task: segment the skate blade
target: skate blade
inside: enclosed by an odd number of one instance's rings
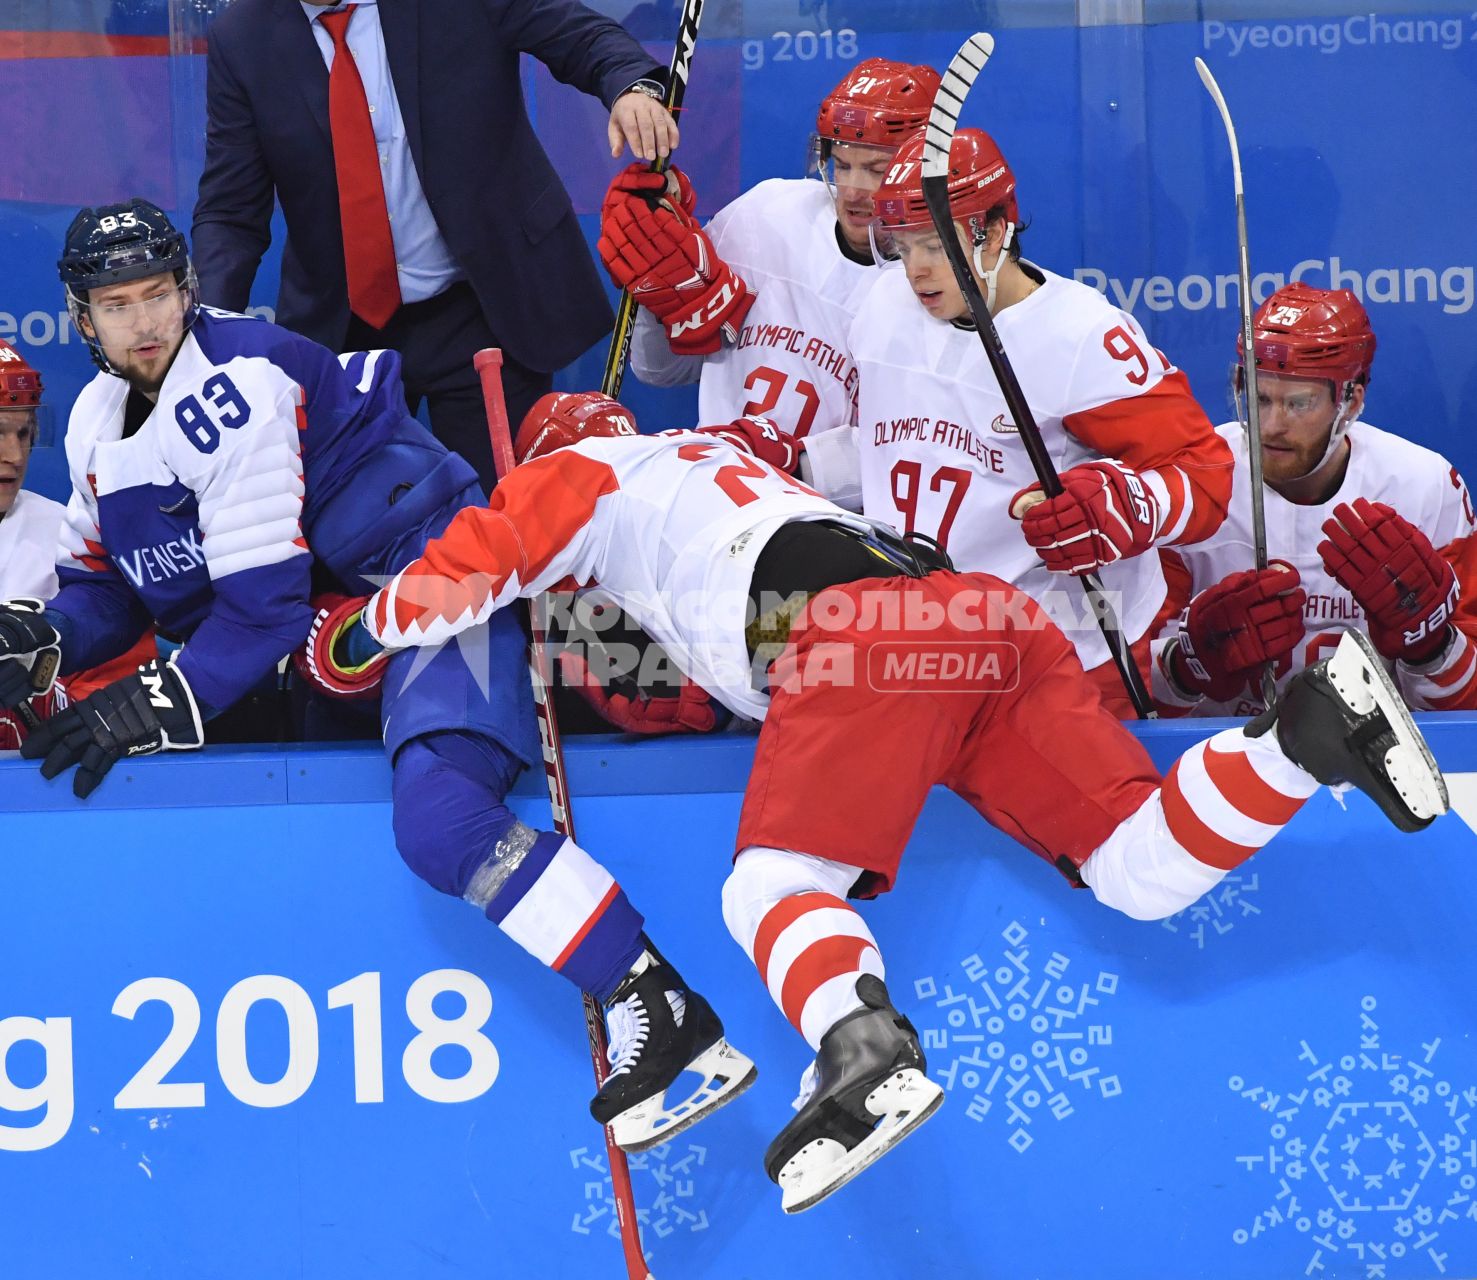
[[[1363,633],[1346,629],[1325,671],[1342,698],[1361,716],[1378,709],[1398,740],[1386,753],[1384,763],[1388,775],[1412,815],[1423,824],[1449,811],[1449,799],[1444,777],[1399,692],[1388,675],[1376,651]]]
[[[671,1106],[665,1105],[665,1095],[659,1094],[639,1103],[612,1119],[609,1126],[616,1145],[627,1152],[640,1152],[664,1143],[739,1096],[753,1084],[758,1074],[753,1061],[721,1038],[687,1065],[684,1071],[703,1076],[703,1083],[680,1102]]]
[[[789,1159],[779,1173],[783,1211],[791,1215],[807,1210],[846,1184],[927,1120],[942,1105],[944,1090],[918,1070],[910,1067],[891,1076],[865,1099],[866,1110],[880,1117],[880,1122],[868,1137],[849,1151],[835,1139],[823,1138],[809,1144]]]

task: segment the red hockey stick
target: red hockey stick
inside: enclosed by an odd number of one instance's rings
[[[556,832],[573,840],[575,835],[560,736],[551,700],[551,677],[546,640],[548,624],[546,598],[542,595],[529,600],[531,679],[539,726],[548,793]],[[623,1251],[630,1280],[652,1280],[644,1258],[626,1153],[617,1146],[608,1126],[604,1134]],[[501,380],[502,350],[490,347],[477,352],[473,362],[480,377],[496,470],[500,481],[514,468],[515,459]],[[608,1043],[600,1004],[590,993],[583,993],[583,1006],[597,1089],[604,1085],[608,1075]]]

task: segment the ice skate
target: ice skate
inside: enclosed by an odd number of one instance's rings
[[[592,1116],[611,1129],[616,1144],[626,1151],[642,1151],[670,1139],[749,1088],[758,1074],[752,1061],[727,1044],[721,1023],[703,996],[686,988],[677,972],[650,945],[619,986],[606,1008],[611,1073],[591,1103]],[[665,1095],[688,1073],[699,1078],[694,1089],[670,1104]]]
[[[787,1214],[805,1211],[842,1186],[924,1122],[943,1102],[943,1090],[926,1076],[925,1061],[912,1024],[891,1006],[884,984],[873,975],[862,975],[855,988],[866,1007],[841,1019],[823,1038],[816,1061],[807,1072],[796,1105],[799,1113],[770,1145],[765,1158],[766,1173],[782,1188],[782,1208]]]
[[[1442,773],[1373,647],[1362,633],[1346,630],[1333,654],[1295,676],[1275,707],[1246,725],[1247,736],[1260,736],[1275,723],[1278,741],[1288,757],[1325,785],[1352,784],[1370,796],[1401,831],[1420,831],[1450,807]]]

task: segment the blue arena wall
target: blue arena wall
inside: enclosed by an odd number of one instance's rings
[[[580,742],[569,751],[580,836],[624,881],[660,941],[761,1067],[756,1087],[719,1115],[632,1163],[650,1261],[657,1277],[938,1277],[942,1280],[1276,1280],[1477,1276],[1477,1044],[1472,1039],[1473,833],[1455,813],[1417,837],[1399,837],[1362,798],[1314,800],[1278,840],[1194,908],[1165,923],[1137,923],[1105,909],[941,792],[928,803],[894,894],[864,908],[887,956],[892,993],[916,1024],[948,1099],[938,1116],[883,1162],[808,1215],[786,1219],[760,1164],[809,1056],[723,928],[718,901],[753,743],[731,737],[673,743]],[[12,756],[0,761],[0,886],[0,1255],[5,1279],[359,1280],[622,1275],[600,1133],[584,1111],[592,1083],[577,995],[462,904],[436,895],[401,866],[392,846],[384,759],[364,749],[224,751],[123,764],[86,806]],[[1463,808],[1475,793],[1477,716],[1425,721]],[[1213,724],[1139,729],[1161,767]],[[516,807],[531,822],[547,821],[547,805],[525,776]]]
[[[1237,121],[1244,165],[1256,297],[1295,275],[1317,285],[1356,288],[1368,305],[1379,340],[1366,417],[1443,452],[1467,475],[1477,474],[1477,451],[1463,417],[1477,390],[1477,255],[1468,229],[1477,195],[1477,131],[1471,127],[1471,91],[1477,76],[1477,15],[1468,7],[1390,0],[1376,9],[1322,0],[778,0],[708,0],[677,160],[695,176],[705,216],[764,177],[801,175],[817,101],[859,57],[884,56],[945,64],[969,32],[984,27],[998,35],[997,52],[969,100],[964,121],[993,131],[1018,176],[1028,256],[1063,274],[1077,273],[1133,312],[1181,368],[1215,421],[1231,417],[1226,388],[1237,326],[1236,245],[1229,157],[1221,124],[1192,67],[1199,54],[1215,69]],[[0,170],[0,337],[18,336],[35,358],[62,415],[92,369],[67,321],[53,263],[75,207],[144,194],[189,220],[203,154],[204,28],[223,0],[11,0],[0,17],[0,94],[7,105],[7,162]],[[528,63],[524,87],[538,128],[593,239],[600,194],[616,167],[605,148],[605,110]],[[597,0],[596,7],[625,22],[665,64],[679,9],[669,0]],[[627,378],[625,396],[648,428],[688,425],[696,403],[692,391],[652,391]],[[36,455],[32,486],[59,497],[67,486],[59,447]],[[281,228],[252,295],[268,311],[276,298]],[[603,344],[561,376],[565,388],[599,385]]]

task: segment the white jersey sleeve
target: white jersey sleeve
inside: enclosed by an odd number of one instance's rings
[[[861,511],[863,504],[859,447],[857,440],[857,427],[844,425],[806,436],[800,458],[800,476],[804,481],[830,500],[851,511]]]
[[[688,385],[699,382],[705,357],[698,355],[684,355],[672,351],[664,326],[655,316],[644,308],[638,307],[633,329],[630,356],[632,369],[640,380],[650,386],[669,387]]]

